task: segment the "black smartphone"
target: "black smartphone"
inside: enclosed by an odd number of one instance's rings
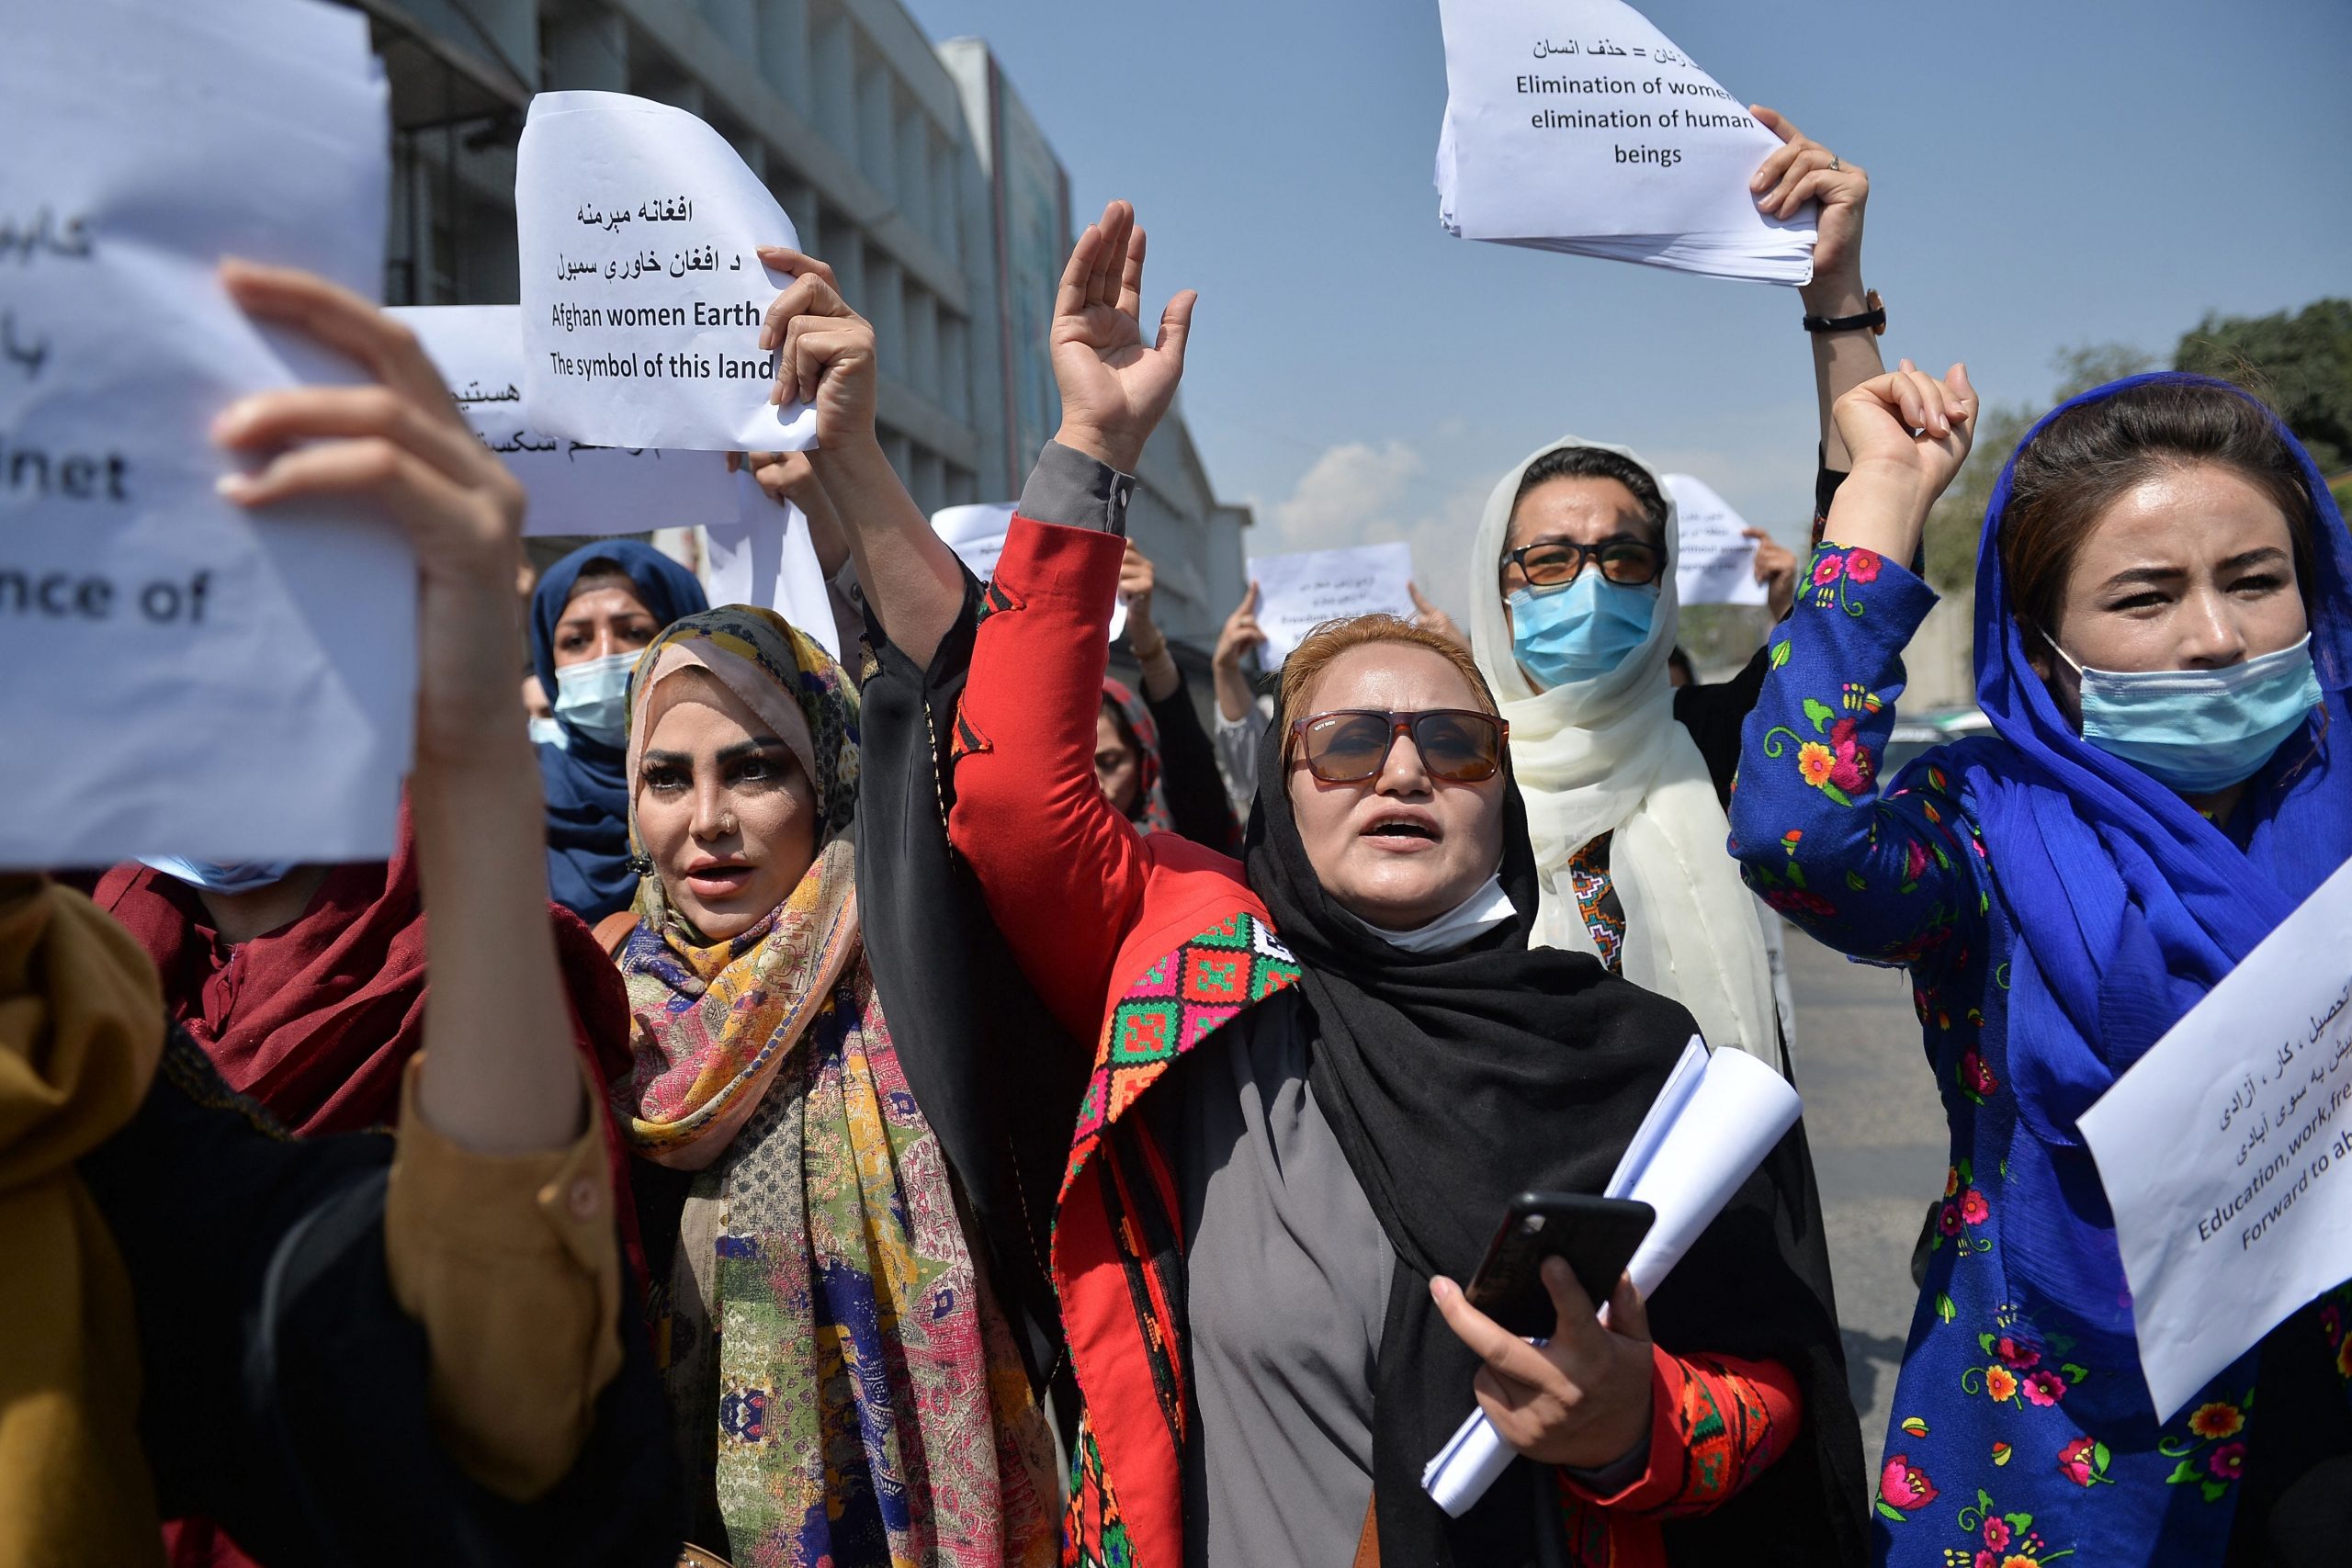
[[[1469,1302],[1513,1334],[1532,1337],[1549,1334],[1558,1316],[1541,1278],[1541,1265],[1551,1257],[1563,1258],[1597,1309],[1604,1304],[1657,1216],[1649,1203],[1566,1192],[1528,1191],[1512,1200],[1465,1294]]]

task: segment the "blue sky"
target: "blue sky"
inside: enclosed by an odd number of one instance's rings
[[[1699,473],[1751,519],[1792,536],[1809,511],[1814,423],[1809,367],[1794,291],[1453,240],[1439,228],[1430,171],[1446,91],[1436,0],[906,0],[933,37],[985,36],[1066,163],[1080,222],[1115,195],[1134,199],[1151,235],[1150,309],[1182,286],[1201,290],[1183,406],[1220,492],[1258,508],[1257,550],[1408,537],[1424,581],[1459,610],[1470,526],[1493,479],[1529,450],[1564,431],[1626,442],[1664,467]],[[2053,353],[2072,344],[2120,340],[2162,355],[2209,310],[2257,314],[2352,290],[2352,5],[2336,0],[1996,0],[1944,6],[1837,0],[1764,6],[1713,0],[1653,0],[1644,13],[1735,95],[1776,107],[1873,176],[1865,271],[1889,304],[1888,359],[1964,360],[1992,400],[2047,400]]]

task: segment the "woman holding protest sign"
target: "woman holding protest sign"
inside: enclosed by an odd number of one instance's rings
[[[2181,374],[2140,377],[2092,389],[2043,417],[2012,457],[1994,490],[1979,549],[1975,638],[1979,697],[1995,733],[1927,753],[1883,792],[1877,764],[1894,720],[1903,650],[1936,596],[1909,570],[1928,510],[1966,457],[1979,405],[1960,367],[1939,382],[1905,363],[1841,399],[1837,418],[1853,456],[1797,610],[1774,638],[1730,817],[1749,884],[1819,939],[1860,959],[1909,969],[1952,1142],[1945,1202],[1900,1378],[1876,1502],[1882,1557],[1899,1564],[2056,1560],[2201,1564],[2337,1562],[2352,1532],[2351,1288],[2297,1312],[2166,1421],[2151,1407],[2111,1213],[2075,1119],[2352,852],[2352,770],[2342,751],[2352,679],[2352,540],[2312,459],[2268,410],[2239,388]]]
[[[152,962],[89,902],[38,877],[0,877],[0,1560],[38,1563],[160,1562],[157,1516],[205,1515],[263,1562],[660,1562],[675,1547],[664,1453],[648,1436],[660,1396],[625,1297],[613,1168],[596,1081],[573,1038],[541,874],[538,793],[509,670],[522,492],[466,428],[412,335],[355,296],[304,273],[232,264],[223,280],[240,306],[356,361],[369,385],[295,388],[247,398],[221,413],[216,438],[255,466],[222,479],[223,493],[253,508],[333,496],[372,505],[404,527],[419,570],[414,848],[436,1004],[402,1077],[400,1134],[287,1139],[174,1023]]]
[[[1763,673],[1762,651],[1729,683],[1673,688],[1668,669],[1678,629],[1676,506],[1658,473],[1626,447],[1567,438],[1537,451],[1497,484],[1475,537],[1472,582],[1496,581],[1471,609],[1472,649],[1512,727],[1514,761],[1526,796],[1544,894],[1538,941],[1597,956],[1611,969],[1690,1006],[1710,1043],[1738,1046],[1785,1069],[1763,931],[1734,866],[1720,852],[1739,728]],[[1772,111],[1758,107],[1755,116],[1784,140],[1750,182],[1760,209],[1779,218],[1819,203],[1814,279],[1802,289],[1821,407],[1823,448],[1816,504],[1833,491],[1847,457],[1827,414],[1835,397],[1881,369],[1874,333],[1885,318],[1862,286],[1860,248],[1869,178]],[[1793,591],[1794,557],[1761,537],[1755,570],[1782,614]]]
[[[656,1318],[692,1507],[691,1539],[745,1568],[903,1562],[1043,1565],[1053,1558],[1051,1443],[1016,1337],[966,1218],[952,1152],[930,1122],[928,1086],[910,1082],[865,942],[860,694],[821,644],[771,612],[735,604],[682,618],[651,641],[628,683],[626,768],[639,921],[617,953],[636,1027],[616,1107],[639,1166],[640,1211],[656,1287]],[[831,319],[833,357],[847,364],[817,401],[827,491],[846,515],[911,503],[882,458],[872,430],[872,329],[848,315]],[[831,276],[795,254],[804,297]]]
[[[1548,1348],[1520,1342],[1466,1303],[1459,1287],[1513,1192],[1533,1186],[1597,1192],[1692,1029],[1688,1012],[1570,953],[1529,950],[1536,873],[1494,702],[1461,649],[1439,635],[1381,616],[1325,627],[1289,661],[1278,726],[1262,745],[1245,866],[1169,835],[1142,835],[1102,796],[1090,762],[1130,472],[1179,380],[1193,300],[1180,296],[1148,348],[1137,328],[1144,240],[1123,202],[1085,231],[1063,276],[1052,336],[1065,422],[1033,474],[985,600],[955,728],[951,831],[1029,977],[1073,1040],[1098,1039],[1056,1209],[1051,1259],[1084,1410],[1066,1562],[1342,1562],[1366,1549],[1410,1562],[1858,1561],[1858,1454],[1802,1136],[1792,1134],[1650,1303],[1620,1283],[1606,1327],[1565,1268],[1547,1279],[1558,1325]],[[1421,1490],[1420,1470],[1476,1404],[1529,1458],[1457,1521]],[[936,626],[956,602],[909,592]]]

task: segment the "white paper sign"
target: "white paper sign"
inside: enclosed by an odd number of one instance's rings
[[[514,306],[395,307],[387,312],[413,329],[478,437],[503,461],[530,495],[524,531],[532,535],[599,536],[732,523],[739,512],[738,491],[722,456],[713,452],[601,446],[546,434],[533,424],[522,400],[523,361],[519,307]]]
[[[2169,1419],[2196,1392],[2312,1298],[2352,1278],[2352,863],[2332,875],[2077,1120],[2111,1206],[2132,1305],[2143,1370],[2159,1418]]]
[[[0,27],[0,666],[17,673],[0,687],[0,866],[100,865],[148,853],[220,860],[350,861],[386,857],[393,845],[400,783],[410,761],[415,680],[414,561],[394,525],[346,505],[288,505],[252,514],[218,498],[214,481],[234,465],[209,439],[209,423],[236,396],[302,382],[355,380],[354,367],[290,333],[259,327],[231,302],[214,270],[223,254],[309,268],[370,297],[380,284],[389,176],[387,96],[360,13],[305,0],[226,0],[206,6],[94,0],[72,6],[7,5]]]
[[[840,639],[827,581],[815,550],[806,514],[788,503],[780,505],[766,494],[749,471],[731,475],[739,513],[734,522],[709,525],[704,533],[707,553],[703,581],[713,606],[741,604],[773,610],[841,659]]]
[[[1748,523],[1704,482],[1690,475],[1670,473],[1662,476],[1676,502],[1678,517],[1677,589],[1679,603],[1762,605],[1769,602],[1766,586],[1755,579],[1758,542],[1742,535]]]
[[[1267,637],[1260,656],[1266,669],[1276,668],[1316,626],[1329,620],[1382,611],[1409,619],[1415,613],[1408,588],[1413,571],[1409,547],[1401,541],[1328,550],[1249,558],[1248,576],[1261,591],[1256,620]]]
[[[932,515],[933,529],[946,542],[974,576],[984,582],[990,579],[1003,549],[1016,507],[1014,503],[974,503],[945,508]],[[1125,631],[1127,609],[1124,600],[1114,605],[1107,635],[1114,642]]]
[[[1603,1195],[1648,1202],[1657,1219],[1624,1269],[1639,1295],[1647,1300],[1803,1114],[1801,1098],[1785,1078],[1752,1055],[1735,1048],[1712,1052],[1696,1037],[1690,1042],[1620,1160]],[[1475,1410],[1423,1470],[1423,1487],[1450,1516],[1458,1517],[1479,1499],[1516,1456],[1482,1411]]]
[[[731,146],[706,123],[680,108],[624,95],[586,91],[543,94],[534,97],[518,146],[515,197],[526,405],[547,433],[602,446],[786,452],[814,446],[815,412],[805,404],[770,405],[775,355],[758,347],[765,311],[791,278],[763,266],[757,247],[800,245],[791,220]]]
[[[1747,180],[1781,141],[1707,73],[1623,0],[1440,0],[1449,91],[1436,166],[1442,225],[1458,236],[1536,246],[1741,278],[1799,284],[1810,280],[1815,226],[1810,208],[1795,220],[1767,219],[1758,209]]]

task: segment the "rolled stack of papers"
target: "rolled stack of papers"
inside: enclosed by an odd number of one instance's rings
[[[1770,1066],[1739,1050],[1712,1053],[1694,1037],[1631,1141],[1604,1194],[1645,1201],[1657,1211],[1657,1219],[1626,1269],[1638,1292],[1646,1300],[1797,1120],[1803,1108],[1796,1091]],[[1480,1411],[1474,1411],[1423,1471],[1423,1487],[1449,1516],[1457,1517],[1474,1505],[1516,1456]]]
[[[1781,141],[1707,73],[1623,0],[1440,0],[1450,93],[1435,164],[1442,225],[1459,237],[1627,261],[1724,277],[1799,285],[1810,281],[1815,230],[1810,207],[1794,220],[1770,220],[1758,211],[1747,181]]]

